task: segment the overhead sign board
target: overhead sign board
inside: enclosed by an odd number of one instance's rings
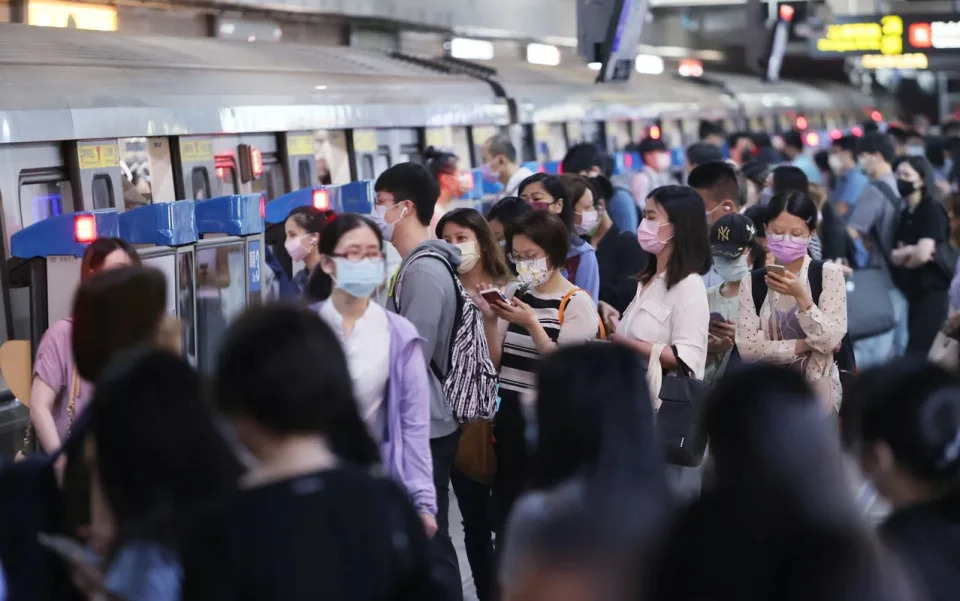
[[[876,15],[839,16],[810,39],[810,56],[817,57],[871,56],[864,62],[867,68],[919,68],[934,57],[960,54],[960,15],[955,14],[941,15],[890,14]]]

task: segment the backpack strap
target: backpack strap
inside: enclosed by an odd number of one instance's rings
[[[462,313],[465,293],[454,269],[447,259],[439,253],[431,250],[425,249],[414,254],[398,272],[394,286],[394,302],[399,314],[401,309],[399,299],[402,277],[404,273],[414,261],[427,257],[434,258],[444,265],[451,277],[454,288],[456,307],[448,348],[448,369],[452,361],[454,342],[462,320]],[[435,361],[431,358],[430,369],[441,382],[445,376],[440,370]]]
[[[562,327],[564,320],[565,309],[570,299],[578,292],[583,292],[589,296],[589,293],[582,289],[578,288],[573,288],[562,297],[558,313],[558,321],[560,326]],[[606,339],[606,330],[601,318],[599,321],[599,339]]]
[[[812,299],[814,304],[818,305],[822,291],[823,265],[823,261],[812,260],[808,268],[808,280],[811,290]]]
[[[755,306],[755,311],[759,317],[762,305],[767,295],[767,286],[765,281],[766,271],[765,267],[751,271],[752,296]]]
[[[811,290],[811,294],[813,302],[818,305],[822,291],[823,261],[811,260],[808,269],[807,277]],[[756,311],[758,315],[767,293],[767,286],[765,281],[766,269],[758,269],[751,272],[752,294]]]

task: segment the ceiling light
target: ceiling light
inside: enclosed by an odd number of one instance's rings
[[[450,53],[453,58],[469,60],[491,60],[494,56],[494,47],[492,42],[467,38],[453,38],[450,43]]]
[[[559,49],[555,46],[547,44],[532,43],[527,45],[527,61],[533,64],[552,66],[560,65],[561,57]]]

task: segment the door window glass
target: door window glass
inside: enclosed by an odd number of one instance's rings
[[[113,192],[109,175],[105,174],[95,175],[92,181],[92,193],[94,208],[100,209],[115,208]]]
[[[182,346],[185,355],[190,363],[195,366],[197,365],[197,356],[196,333],[194,328],[195,320],[194,264],[194,257],[192,252],[185,252],[178,255],[178,267],[179,275],[177,287],[179,315],[182,325]]]
[[[259,193],[263,194],[268,202],[273,199],[283,194],[285,190],[283,171],[282,166],[277,162],[275,156],[264,155],[263,171],[259,179],[254,180],[251,184],[252,193]]]
[[[27,226],[52,216],[60,215],[66,212],[72,212],[73,204],[71,187],[69,181],[62,180],[39,183],[21,183],[20,188],[21,218],[23,227]]]
[[[120,156],[120,164],[123,180],[124,209],[129,209],[152,203],[152,191],[151,176],[147,146],[147,138],[143,137],[127,138],[118,140],[118,145]]]
[[[246,302],[246,279],[245,242],[240,241],[228,244],[196,249],[196,314],[198,361],[200,371],[208,374],[212,372],[221,341],[231,320],[244,310]]]
[[[206,167],[194,167],[191,173],[192,198],[195,200],[205,200],[211,197],[210,193],[209,176]]]
[[[297,164],[298,182],[298,189],[309,187],[313,185],[311,181],[311,171],[309,161],[304,159],[300,159]]]

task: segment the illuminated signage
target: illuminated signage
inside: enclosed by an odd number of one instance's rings
[[[872,70],[877,69],[927,69],[929,65],[928,57],[924,54],[920,53],[912,53],[901,55],[862,55],[861,60],[863,68]]]
[[[896,15],[885,15],[876,19],[869,17],[854,17],[838,18],[838,22],[827,26],[823,36],[812,40],[813,48],[818,54],[839,55],[869,53],[873,54],[894,55],[903,54],[903,19]]]
[[[117,31],[117,13],[115,7],[53,0],[29,0],[27,6],[27,24],[37,26],[80,29],[104,31]]]

